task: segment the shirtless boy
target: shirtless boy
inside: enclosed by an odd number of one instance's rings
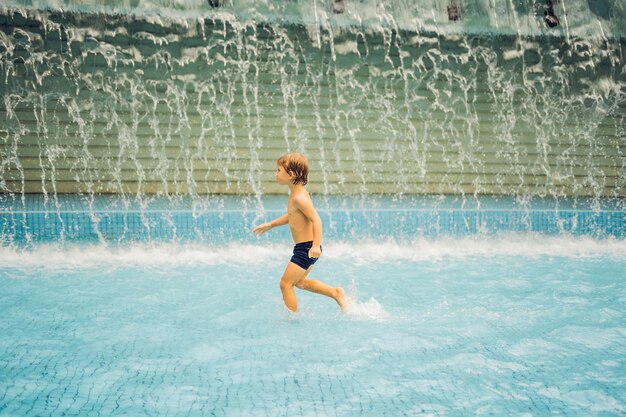
[[[342,309],[346,309],[348,302],[342,287],[332,287],[318,280],[308,279],[307,276],[322,253],[321,241],[322,237],[322,223],[309,194],[304,187],[307,183],[308,169],[308,160],[304,155],[297,153],[282,155],[277,161],[276,180],[280,185],[288,185],[290,193],[286,214],[269,222],[257,226],[252,230],[256,235],[260,235],[277,226],[289,224],[293,239],[295,244],[292,257],[283,274],[280,285],[285,305],[293,312],[297,312],[297,300],[294,287],[321,294],[334,299]]]

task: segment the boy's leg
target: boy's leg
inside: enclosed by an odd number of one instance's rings
[[[333,287],[319,280],[306,278],[313,267],[311,265],[304,275],[295,285],[300,289],[302,289],[329,297],[334,299],[341,308],[343,309],[347,308],[348,304],[344,289],[340,287]]]
[[[292,262],[289,262],[284,272],[280,282],[280,287],[285,305],[292,311],[297,311],[297,299],[295,293],[294,287],[308,272]]]
[[[346,309],[348,305],[348,300],[342,287],[332,287],[322,281],[306,278],[312,267],[308,269],[305,275],[296,285],[299,288],[319,294],[327,296],[334,299],[340,307],[342,309]]]
[[[289,262],[281,279],[280,286],[283,295],[283,299],[287,307],[292,311],[297,311],[297,299],[295,293],[294,286],[312,292],[327,296],[334,299],[342,309],[346,308],[348,304],[344,289],[332,287],[322,281],[311,279],[307,279],[308,273],[312,270],[313,265],[306,270],[291,262]]]
[[[313,279],[308,279],[307,277],[312,268],[312,265],[306,272],[304,276],[295,284],[299,289],[303,289],[312,292],[323,295],[333,298],[336,298],[337,288],[329,286],[329,285],[321,281]]]

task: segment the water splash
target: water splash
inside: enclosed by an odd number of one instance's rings
[[[373,297],[366,301],[359,301],[357,286],[356,281],[353,279],[346,294],[349,303],[344,312],[350,319],[361,321],[374,321],[378,322],[388,320],[390,316],[381,304]]]

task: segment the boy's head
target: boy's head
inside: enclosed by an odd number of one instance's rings
[[[292,181],[294,185],[301,184],[306,185],[308,181],[307,179],[308,175],[308,160],[303,154],[297,153],[291,153],[282,156],[277,160],[277,164],[283,167],[283,168],[289,175],[293,176]]]

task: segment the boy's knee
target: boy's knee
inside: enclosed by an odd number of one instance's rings
[[[296,283],[295,286],[300,289],[306,289],[307,285],[306,279],[302,279]]]
[[[281,291],[283,291],[288,289],[293,286],[292,285],[292,284],[283,278],[280,282],[280,287]]]

